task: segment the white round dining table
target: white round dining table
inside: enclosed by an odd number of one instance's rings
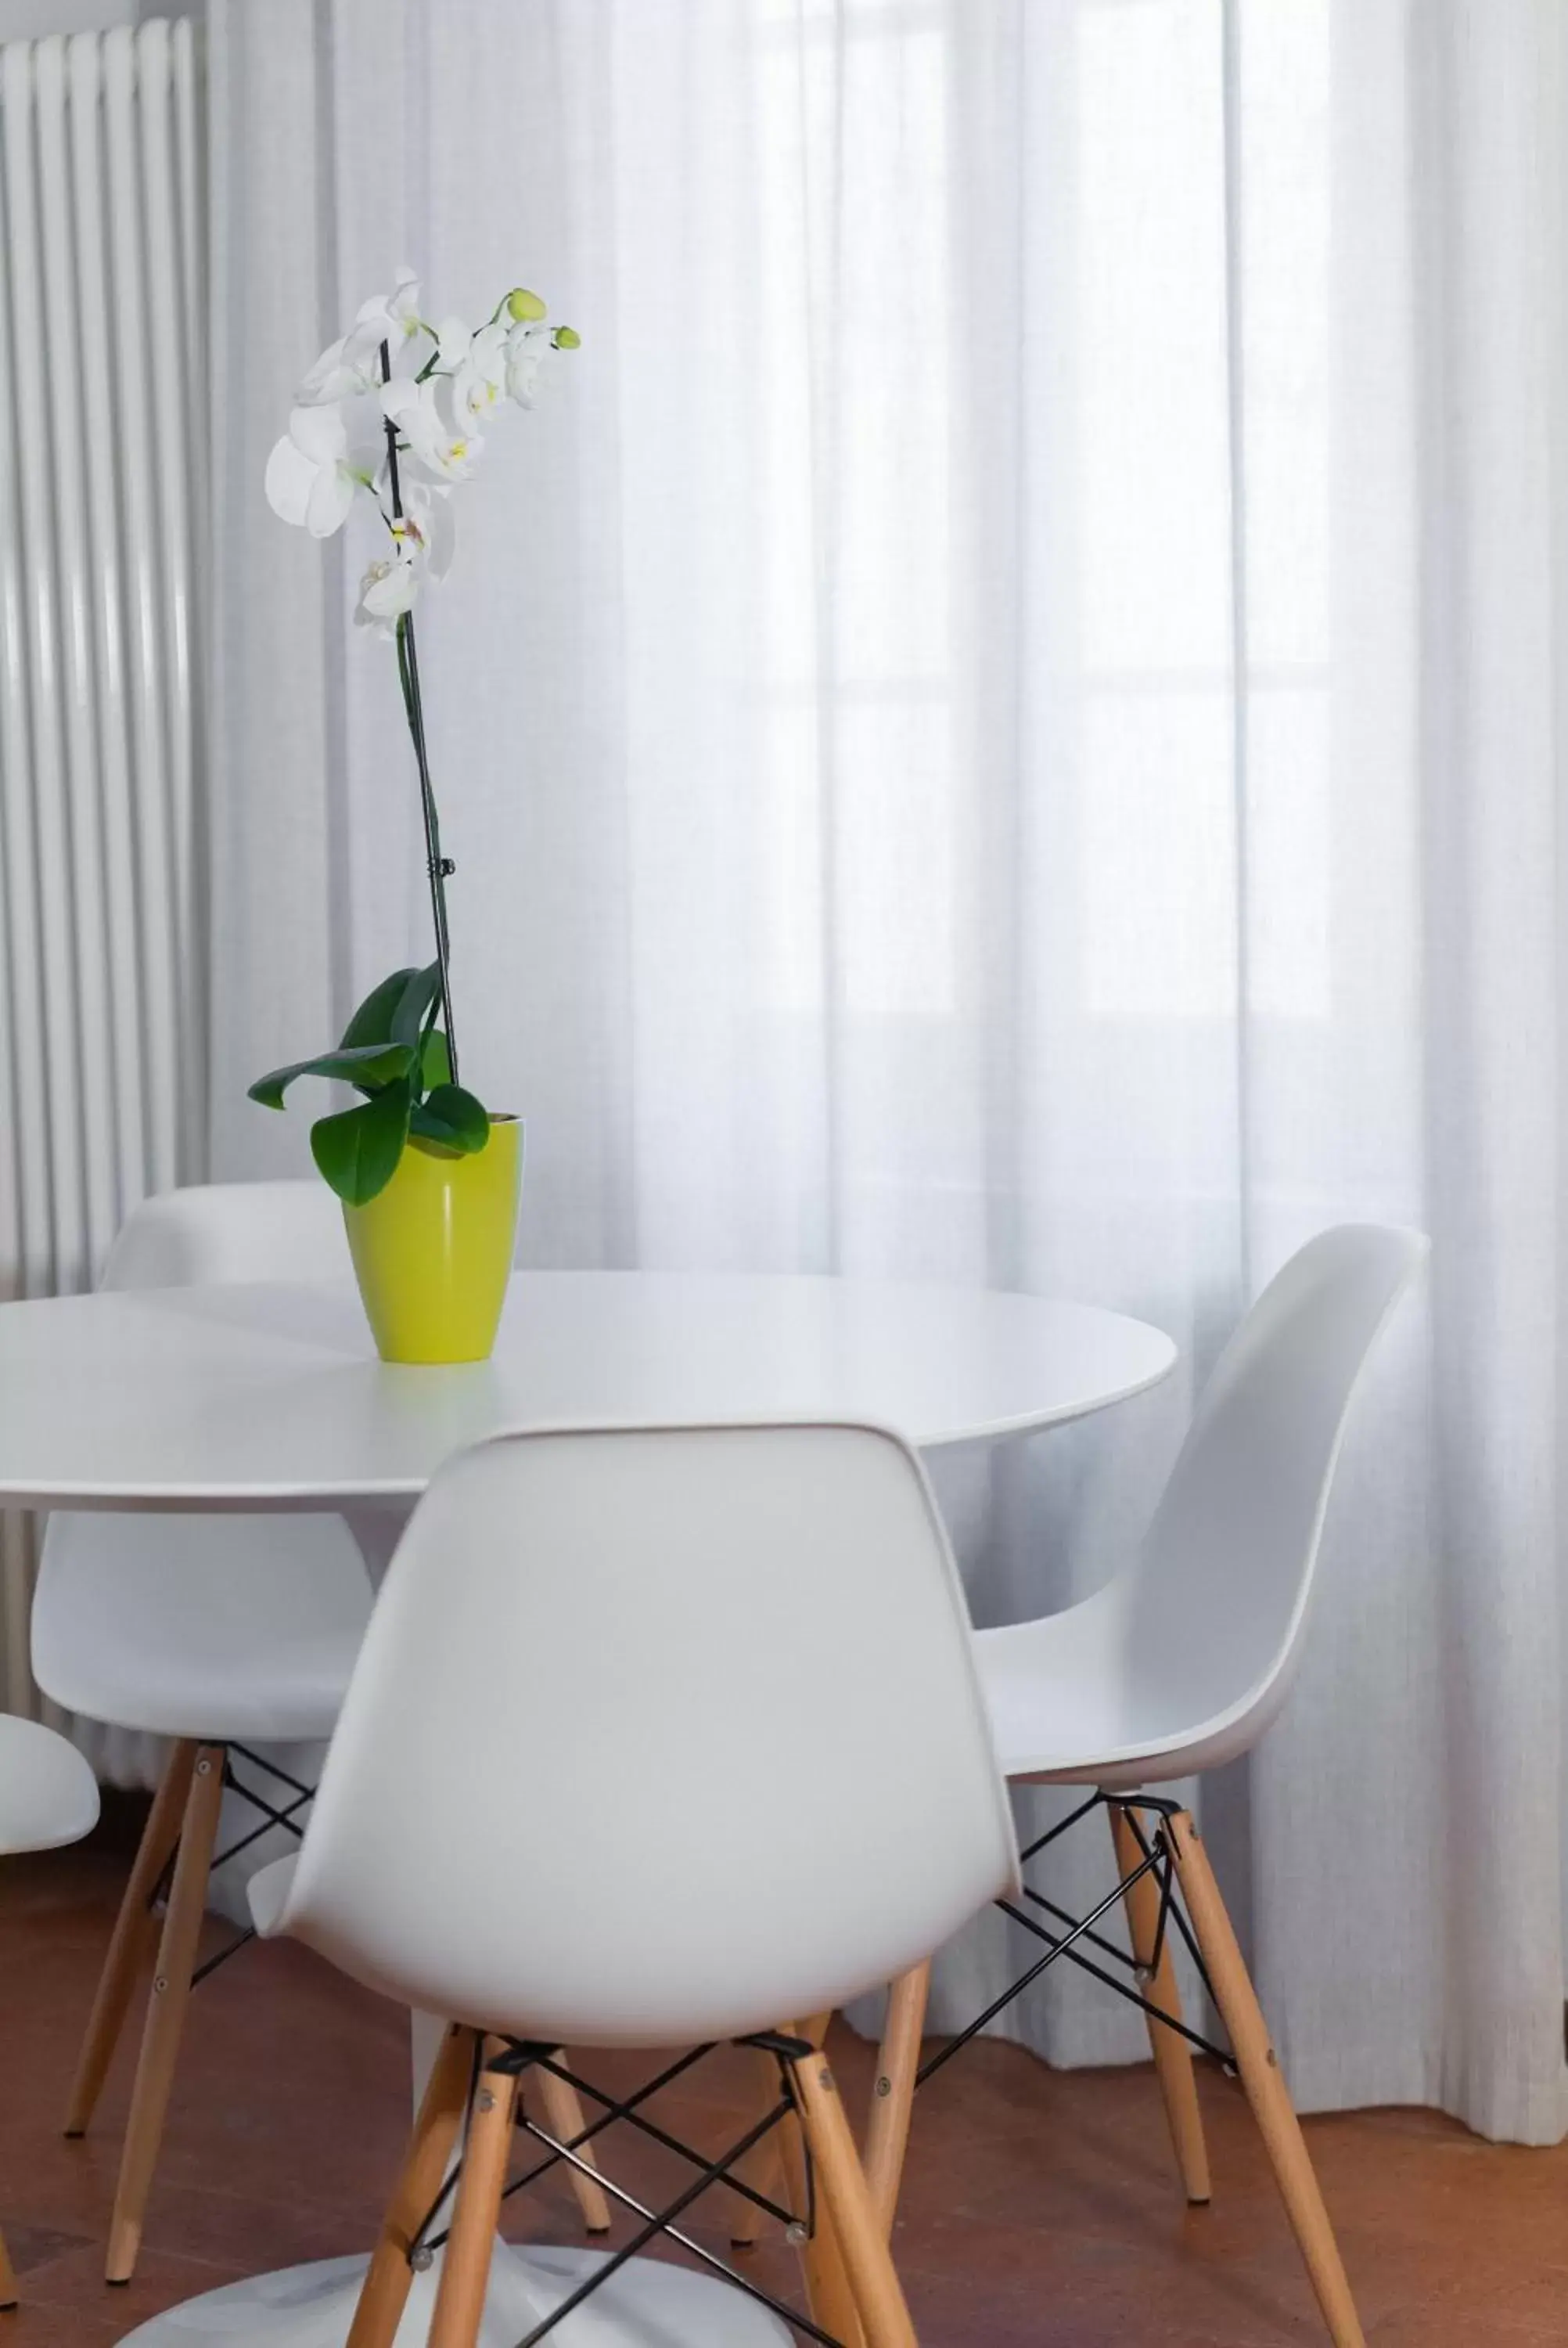
[[[451,1453],[503,1427],[800,1416],[867,1419],[896,1427],[922,1449],[1019,1435],[1076,1419],[1153,1386],[1174,1365],[1175,1347],[1155,1328],[1096,1307],[982,1290],[795,1276],[526,1272],[515,1276],[493,1359],[444,1369],[385,1365],[377,1361],[353,1288],[260,1286],[108,1292],[0,1306],[0,1505],[130,1510],[341,1510],[378,1582],[417,1497]],[[774,2348],[789,2337],[774,2315],[725,2281],[656,2260],[631,2260],[550,2335],[567,2348]],[[163,2312],[127,2336],[138,2348],[344,2348],[364,2261],[366,2252],[250,2278]],[[514,2348],[608,2256],[600,2250],[497,2247],[481,2348]],[[416,2275],[397,2348],[426,2340],[435,2268]],[[435,2027],[415,2017],[415,2069]]]

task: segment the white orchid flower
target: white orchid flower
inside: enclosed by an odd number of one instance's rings
[[[505,398],[530,407],[547,354],[579,344],[574,329],[548,326],[543,300],[524,287],[514,288],[477,332],[455,315],[431,328],[420,316],[420,290],[412,270],[400,269],[392,291],[363,304],[352,325],[313,364],[291,410],[288,433],[271,450],[264,483],[269,502],[281,518],[323,539],[341,530],[362,489],[376,499],[391,543],[363,577],[356,620],[389,633],[412,608],[425,581],[441,579],[451,559],[452,531],[447,492],[474,469],[488,424]],[[387,493],[395,472],[405,510],[395,517],[388,510]],[[394,464],[389,437],[405,459]]]
[[[367,339],[378,346],[383,340],[388,342],[395,352],[421,330],[419,283],[415,273],[405,265],[399,268],[392,294],[374,296],[360,307],[350,339]]]
[[[381,349],[385,342],[394,358],[420,329],[418,282],[410,271],[402,270],[392,294],[375,296],[362,305],[351,330],[326,348],[307,374],[296,396],[297,406],[324,405],[377,390],[382,381]]]
[[[403,377],[383,386],[380,406],[418,463],[437,481],[455,482],[466,478],[475,466],[482,444],[478,436],[456,417],[452,403],[450,378],[436,376],[417,383]]]
[[[491,419],[507,394],[507,348],[508,329],[494,321],[471,336],[466,352],[452,376],[451,402],[454,417],[462,427],[470,432],[482,429]]]
[[[279,517],[321,539],[333,535],[344,523],[360,489],[373,487],[380,453],[375,405],[368,400],[298,406],[291,411],[289,433],[274,446],[266,466],[265,490],[270,504]]]
[[[446,489],[414,481],[404,488],[405,514],[392,520],[389,526],[395,538],[412,546],[423,575],[436,582],[445,579],[456,547],[450,495]]]
[[[372,627],[383,637],[395,636],[398,620],[413,609],[419,583],[418,569],[406,545],[399,544],[394,551],[369,565],[361,581],[359,600],[354,615],[356,625]]]
[[[327,347],[309,371],[296,393],[296,404],[302,407],[331,404],[374,390],[380,382],[378,345],[367,343],[363,348],[356,347],[351,336],[344,335]]]
[[[472,331],[463,319],[453,316],[441,321],[435,329],[437,343],[436,362],[441,370],[448,374],[455,373],[466,360],[474,338]]]
[[[453,556],[454,536],[449,500],[445,494],[418,483],[408,488],[404,515],[387,518],[392,544],[389,553],[369,566],[361,582],[360,600],[354,614],[356,624],[373,626],[383,635],[395,634],[397,619],[413,609],[418,592],[426,580],[438,582],[445,576]]]
[[[498,406],[505,391],[507,325],[495,319],[476,332],[458,317],[444,320],[437,328],[436,366],[450,380],[450,411],[455,428],[466,434],[482,428]]]
[[[456,427],[467,433],[482,427],[499,404],[505,390],[505,346],[507,328],[496,319],[475,332],[456,317],[444,321],[437,329],[437,366],[451,383],[450,409]]]
[[[505,337],[505,386],[507,395],[518,405],[530,408],[534,403],[539,373],[546,357],[555,347],[553,332],[544,322],[532,320],[511,326]]]

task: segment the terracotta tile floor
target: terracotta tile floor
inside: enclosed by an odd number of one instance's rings
[[[0,2348],[107,2348],[144,2315],[233,2276],[368,2244],[407,2120],[404,2018],[287,1944],[250,1949],[198,1991],[139,2274],[128,2290],[106,2291],[99,2265],[129,2069],[122,2054],[97,2127],[86,2142],[67,2145],[57,2133],[58,2108],[125,1859],[113,1847],[7,1865],[0,1890],[0,1993],[6,2090],[0,2119],[0,2203],[25,2296],[19,2314],[0,2320]],[[1264,2348],[1323,2339],[1245,2107],[1217,2075],[1204,2081],[1217,2195],[1209,2211],[1188,2212],[1175,2195],[1152,2071],[1054,2074],[1017,2048],[979,2045],[941,2075],[922,2098],[897,2248],[923,2348]],[[1568,2341],[1568,2153],[1491,2147],[1430,2114],[1379,2112],[1308,2123],[1311,2145],[1375,2348],[1529,2348]],[[664,2123],[713,2145],[743,2116],[743,2080],[735,2061],[718,2057],[690,2090],[666,2099]],[[509,2231],[555,2240],[579,2239],[568,2189],[553,2179],[509,2205]],[[682,2173],[662,2154],[634,2149],[617,2169],[637,2191]],[[794,2256],[776,2238],[752,2256],[758,2280],[791,2290]],[[869,2052],[845,2034],[834,2050],[849,2094],[865,2096]],[[723,2249],[725,2212],[698,2209],[692,2230]],[[627,2084],[648,2069],[626,2057],[594,2073]]]

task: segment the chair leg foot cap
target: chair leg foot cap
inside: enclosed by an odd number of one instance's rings
[[[1212,2196],[1206,2195],[1200,2197],[1196,2196],[1187,2196],[1187,2207],[1197,2209],[1205,2209],[1211,2206]]]
[[[585,2230],[590,2239],[603,2239],[608,2237],[611,2230],[609,2226],[590,2226]]]
[[[68,2127],[62,2132],[67,2141],[77,2141],[84,2139],[87,2132],[85,2127]]]

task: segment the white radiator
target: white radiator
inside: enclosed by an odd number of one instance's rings
[[[204,443],[198,68],[190,21],[0,45],[0,1299],[88,1286],[122,1217],[147,1191],[200,1176],[204,1118],[205,1025],[200,994],[199,584]],[[0,1519],[0,1702],[25,1706],[31,1540],[15,1519]]]

